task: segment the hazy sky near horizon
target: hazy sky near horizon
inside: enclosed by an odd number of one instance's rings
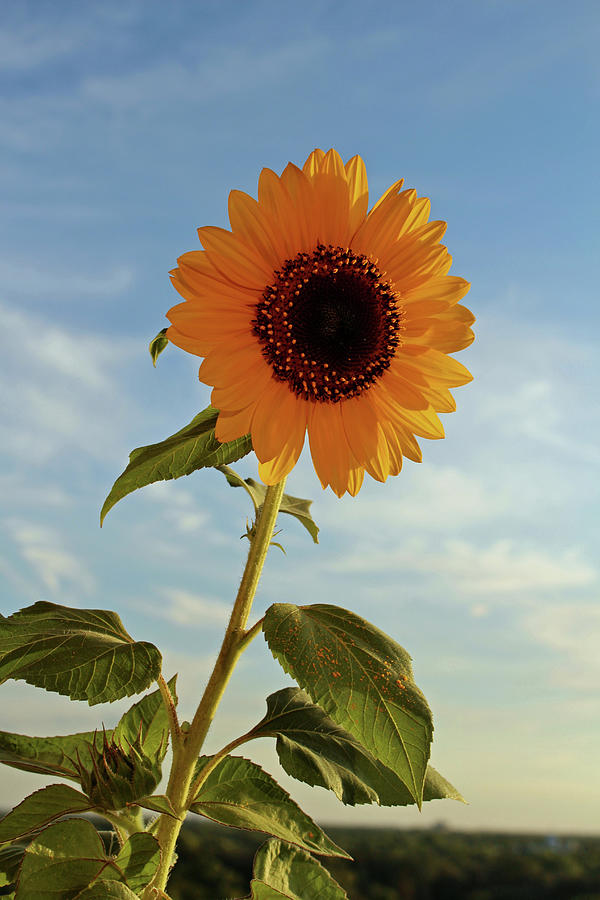
[[[0,443],[0,611],[6,614],[40,600],[117,610],[134,637],[156,642],[164,653],[166,675],[179,670],[181,707],[188,716],[210,670],[244,560],[247,499],[212,471],[146,489],[121,501],[98,529],[99,508],[132,448],[160,440],[186,424],[210,399],[197,377],[198,360],[170,346],[154,371],[146,348],[177,298],[167,277],[179,254],[198,247],[196,226],[227,225],[227,194],[234,187],[255,195],[259,169],[302,162],[315,146],[365,158],[373,200],[398,177],[432,200],[432,217],[450,223],[445,240],[455,260],[452,272],[473,282],[466,303],[478,315],[475,344],[457,357],[475,374],[474,383],[456,390],[458,412],[444,418],[446,440],[422,443],[424,460],[382,486],[368,479],[356,500],[321,491],[306,453],[288,481],[289,493],[310,498],[321,533],[318,547],[292,519],[281,522],[287,556],[271,551],[256,602],[257,616],[272,602],[340,602],[393,635],[413,656],[416,679],[432,706],[436,729],[431,762],[469,799],[469,807],[446,800],[417,810],[344,807],[323,790],[307,788],[284,777],[266,741],[243,749],[275,775],[308,812],[321,821],[417,826],[442,820],[458,828],[597,831],[600,659],[598,349],[599,67],[600,8],[595,0],[458,0],[454,2],[255,2],[3,0],[0,30],[0,182],[2,193],[0,271],[2,439]],[[2,729],[47,735],[113,724],[129,703],[90,708],[12,681],[2,687]],[[232,681],[208,749],[215,750],[262,718],[266,695],[290,683],[259,638],[250,648]],[[1,767],[2,805],[16,802],[44,781]],[[244,476],[257,474],[250,456],[235,467]]]

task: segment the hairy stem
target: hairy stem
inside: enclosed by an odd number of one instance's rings
[[[220,701],[240,655],[258,632],[257,624],[247,631],[245,629],[273,533],[284,490],[285,479],[278,484],[268,487],[264,503],[258,512],[247,560],[230,619],[216,663],[187,734],[178,731],[173,737],[173,758],[169,781],[166,793],[178,818],[162,815],[156,832],[161,849],[161,863],[154,880],[144,894],[145,900],[150,900],[165,890],[177,839],[193,794],[191,790],[196,762]],[[235,740],[229,747],[237,746]]]

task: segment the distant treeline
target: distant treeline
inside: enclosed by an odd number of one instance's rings
[[[327,827],[329,836],[354,857],[354,862],[321,859],[348,894],[350,900],[600,900],[600,838],[529,835],[458,833],[442,830],[366,829]],[[248,896],[253,855],[265,837],[194,821],[184,827],[178,847],[178,862],[168,886],[172,900],[227,900]]]

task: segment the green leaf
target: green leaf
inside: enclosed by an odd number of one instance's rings
[[[295,606],[290,604],[275,604],[268,609],[262,627],[269,647],[284,669],[337,724],[352,734],[369,753],[401,779],[420,808],[422,802],[424,782],[433,730],[431,713],[424,697],[414,682],[410,658],[405,650],[377,628],[352,612],[330,605]]]
[[[28,796],[0,821],[0,843],[11,841],[28,834],[56,819],[67,814],[87,812],[92,809],[94,805],[84,794],[67,785],[55,784],[43,788]]]
[[[128,466],[115,482],[101,510],[101,525],[108,511],[120,500],[131,492],[154,482],[179,478],[201,468],[214,467],[236,461],[245,456],[252,450],[251,437],[247,435],[225,443],[216,440],[214,431],[219,411],[210,406],[195,417],[188,425],[162,442],[134,449],[130,454]]]
[[[91,823],[83,819],[69,819],[47,827],[31,842],[24,855],[15,900],[71,900],[76,897],[93,882],[100,878],[105,894],[97,893],[90,896],[105,896],[128,897],[127,893],[113,891],[107,886],[113,882],[121,882],[136,894],[146,886],[154,876],[160,860],[159,844],[152,835],[143,832],[134,834],[125,843],[116,857],[107,856],[100,836]]]
[[[156,873],[160,862],[160,849],[156,838],[149,833],[138,832],[131,835],[124,844],[119,853],[112,861],[111,867],[104,870],[101,877],[108,881],[122,881],[133,891],[137,893],[143,889],[152,879]]]
[[[135,805],[150,810],[177,818],[177,815],[169,799],[166,795],[153,795],[136,801]]]
[[[310,513],[311,500],[302,499],[287,494],[283,494],[279,512],[294,516],[306,529],[317,544],[319,530]],[[243,487],[251,498],[256,512],[263,505],[266,494],[267,487],[251,478],[244,479],[228,466],[223,465],[215,467],[224,474],[227,481],[232,487]]]
[[[270,840],[259,849],[254,860],[251,900],[325,900],[348,900],[346,893],[321,864],[303,851],[276,840]]]
[[[102,748],[102,733],[87,732],[64,736],[48,737],[36,737],[7,732],[0,732],[0,762],[20,770],[61,777],[79,781],[77,769],[73,762],[79,753],[82,762],[89,757],[89,749],[95,740],[98,748]],[[112,736],[112,729],[105,731],[108,739]]]
[[[76,900],[139,900],[139,894],[134,893],[131,889],[121,882],[108,882],[103,880],[96,883],[82,892],[76,895]]]
[[[121,718],[114,730],[114,739],[121,744],[125,741],[130,744],[134,744],[139,737],[141,741],[141,748],[149,759],[161,764],[168,748],[169,728],[168,715],[159,689],[144,697],[130,708]],[[176,691],[176,675],[168,683],[169,690],[176,706],[178,701]]]
[[[112,701],[143,691],[159,676],[162,659],[157,648],[150,643],[133,641],[116,613],[102,610],[70,608],[47,602],[38,602],[8,617],[0,616],[0,683],[10,678],[21,679],[36,686],[65,695],[75,700],[87,700],[90,705]]]
[[[439,799],[452,799],[467,804],[467,802],[457,789],[435,769],[431,766],[428,766],[425,780],[424,789],[423,800],[427,801]]]
[[[225,758],[210,774],[202,786],[190,808],[193,812],[229,826],[255,831],[261,831],[311,851],[330,856],[349,858],[347,854],[329,839],[325,834],[297,805],[276,781],[258,765],[242,757],[229,756]],[[201,757],[198,761],[195,776],[199,775],[211,757]]]
[[[33,838],[29,836],[20,840],[11,843],[7,843],[0,847],[0,873],[7,877],[4,879],[10,882],[15,881],[26,849]],[[2,881],[0,878],[0,885]]]
[[[166,336],[167,328],[163,328],[149,343],[149,350],[152,360],[154,368],[155,368],[158,357],[168,345],[169,341]]]
[[[375,759],[351,734],[340,727],[317,705],[313,703],[305,692],[297,688],[286,688],[267,697],[267,714],[250,733],[254,737],[275,737],[277,751],[281,765],[289,775],[312,786],[318,785],[334,792],[344,804],[353,805],[376,803],[383,806],[401,806],[415,804],[414,799],[405,785],[391,770]],[[451,798],[459,800],[463,799],[455,789],[429,765],[425,779],[424,800]]]
[[[35,838],[25,852],[16,890],[15,900],[71,900],[99,876],[108,863],[100,837],[91,823],[83,819],[70,819],[50,826]]]

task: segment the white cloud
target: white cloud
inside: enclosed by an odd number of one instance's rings
[[[471,396],[465,398],[469,407],[476,403],[474,423],[479,429],[478,436],[494,447],[510,453],[509,462],[528,457],[528,453],[557,450],[567,465],[582,462],[597,465],[600,461],[598,419],[589,415],[598,390],[597,349],[592,343],[572,340],[547,328],[520,322],[517,334],[511,320],[513,310],[528,304],[528,298],[513,292],[498,300],[497,306],[506,309],[504,316],[483,314],[478,321],[478,338],[464,362],[476,373]]]
[[[524,626],[536,643],[544,645],[555,652],[552,677],[555,682],[561,686],[592,691],[597,699],[597,691],[600,680],[600,656],[598,649],[600,642],[600,606],[578,602],[545,603],[530,611],[522,622]]]
[[[167,102],[202,104],[210,100],[233,94],[239,94],[264,83],[272,83],[289,77],[295,70],[309,68],[318,57],[324,54],[329,45],[324,36],[317,36],[294,42],[268,50],[262,45],[257,49],[223,46],[216,47],[198,64],[189,65],[179,62],[162,62],[148,68],[123,74],[91,77],[84,81],[82,90],[83,98],[120,109],[136,109]]]
[[[514,438],[521,437],[563,452],[566,458],[577,459],[596,464],[600,463],[600,450],[596,444],[582,439],[580,432],[574,432],[568,423],[569,414],[574,411],[569,409],[579,398],[570,393],[564,379],[552,380],[548,378],[529,380],[502,393],[492,394],[482,412],[482,417],[489,427],[500,421]]]
[[[507,54],[505,42],[498,42],[495,46],[488,43],[472,52],[471,47],[463,55],[459,46],[458,52],[463,58],[447,77],[438,81],[429,89],[429,97],[440,109],[453,114],[460,110],[484,103],[489,104],[508,92],[519,89],[521,85],[545,69],[558,65],[567,58],[597,50],[594,29],[589,29],[589,23],[578,21],[576,16],[561,21],[551,16],[539,21],[534,46],[531,41],[527,29],[520,30],[515,18],[515,35],[511,45],[511,52]],[[466,30],[463,37],[466,44],[472,41],[472,35]],[[488,27],[495,28],[491,20]]]
[[[586,587],[597,579],[597,571],[583,558],[579,548],[568,548],[557,554],[531,547],[527,548],[512,539],[500,539],[485,547],[478,546],[465,540],[449,539],[440,544],[422,539],[413,539],[398,549],[380,550],[365,548],[360,552],[337,559],[332,566],[336,571],[353,572],[404,573],[411,572],[437,577],[461,594],[514,594],[520,597],[542,589],[552,590],[567,587]]]
[[[11,260],[0,260],[0,282],[2,283],[4,299],[11,297],[33,297],[37,300],[59,299],[62,301],[70,299],[78,300],[90,297],[97,299],[117,296],[130,289],[134,281],[134,274],[132,268],[125,266],[117,266],[102,272],[91,272],[75,271],[71,268],[61,270],[34,263],[30,260],[18,263]]]
[[[198,498],[191,492],[186,490],[179,485],[159,483],[152,488],[152,500],[164,503],[164,510],[162,514],[171,527],[182,534],[191,534],[206,528],[210,520],[209,514],[204,510],[198,509]]]
[[[8,528],[21,556],[41,583],[46,591],[58,596],[66,585],[88,594],[94,589],[94,579],[84,564],[64,546],[61,536],[54,531],[41,525],[22,521],[8,521]]]
[[[180,588],[164,587],[159,592],[162,600],[157,604],[153,604],[144,599],[143,606],[145,612],[168,621],[174,624],[196,627],[200,630],[207,626],[222,625],[227,623],[231,610],[230,606],[212,598]],[[130,604],[142,608],[141,603]]]
[[[79,451],[103,459],[120,449],[119,421],[126,419],[126,401],[115,380],[115,370],[131,358],[134,345],[133,341],[70,331],[56,325],[42,317],[0,304],[3,326],[10,338],[3,353],[3,368],[0,377],[0,394],[7,426],[2,451],[22,463],[36,467],[67,448],[70,460]]]
[[[71,52],[77,45],[77,36],[74,32],[56,28],[49,32],[44,25],[32,22],[10,29],[5,27],[0,30],[0,69],[28,71],[53,61]]]

